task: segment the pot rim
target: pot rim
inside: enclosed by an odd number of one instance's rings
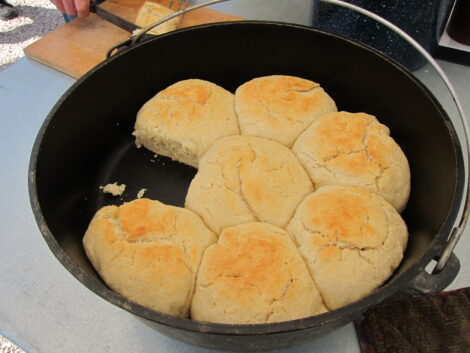
[[[31,206],[38,226],[49,248],[64,267],[77,279],[89,289],[107,301],[133,314],[152,322],[178,329],[203,333],[221,335],[262,335],[301,330],[313,327],[328,325],[362,313],[370,307],[379,303],[396,292],[406,289],[414,278],[422,272],[428,263],[434,259],[445,245],[445,241],[451,232],[461,208],[465,181],[466,177],[463,160],[463,153],[460,142],[454,126],[448,115],[427,87],[416,78],[403,66],[384,54],[369,46],[339,35],[306,26],[274,21],[237,21],[231,22],[211,23],[178,30],[164,34],[137,44],[131,48],[113,55],[110,59],[103,61],[77,80],[60,98],[47,116],[38,133],[33,146],[30,159],[28,175],[28,187]],[[128,51],[167,37],[178,36],[185,32],[216,28],[215,30],[223,26],[235,27],[242,26],[277,26],[301,29],[344,41],[368,51],[377,56],[400,71],[405,75],[425,93],[444,119],[452,140],[457,163],[456,174],[456,182],[454,187],[450,209],[438,232],[424,253],[417,261],[396,278],[387,282],[373,293],[351,304],[326,313],[295,320],[262,324],[224,324],[204,322],[176,317],[150,309],[129,300],[108,288],[105,284],[89,275],[76,264],[63,250],[48,227],[42,212],[38,197],[36,185],[36,166],[42,140],[51,120],[61,105],[74,91],[79,85],[107,64],[117,60]]]

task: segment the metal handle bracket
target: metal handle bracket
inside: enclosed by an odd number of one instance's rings
[[[458,258],[452,252],[447,260],[446,265],[440,272],[430,274],[423,269],[409,284],[409,286],[401,294],[416,296],[430,296],[439,293],[452,283],[460,269],[460,263]]]

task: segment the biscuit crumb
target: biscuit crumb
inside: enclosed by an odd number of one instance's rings
[[[108,184],[104,186],[101,186],[99,187],[103,192],[104,193],[112,194],[114,196],[121,196],[125,190],[126,186],[127,185],[123,184],[120,185],[116,182],[112,184]]]
[[[144,188],[142,188],[137,194],[137,198],[139,199],[143,197],[144,193],[148,190]]]

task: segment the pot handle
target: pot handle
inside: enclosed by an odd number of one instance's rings
[[[440,272],[427,273],[424,269],[411,281],[406,289],[400,292],[400,294],[415,296],[431,296],[440,292],[450,285],[457,275],[460,269],[460,261],[454,253],[451,253],[447,260],[446,265]]]

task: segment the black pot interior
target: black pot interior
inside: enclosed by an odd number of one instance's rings
[[[138,109],[158,91],[179,80],[193,78],[209,80],[233,92],[241,84],[255,77],[274,74],[294,75],[319,82],[336,102],[339,109],[354,112],[362,111],[374,115],[391,129],[391,135],[401,146],[410,162],[412,181],[411,197],[403,216],[410,230],[410,241],[402,267],[393,275],[396,279],[419,261],[433,256],[448,234],[456,214],[463,187],[463,171],[460,147],[452,127],[439,105],[406,71],[379,54],[342,38],[299,26],[250,22],[205,26],[160,37],[122,54],[94,70],[74,85],[55,107],[38,138],[32,160],[32,168],[36,168],[36,189],[39,207],[34,210],[36,215],[41,214],[53,238],[46,237],[50,245],[56,241],[59,247],[50,246],[62,262],[70,260],[90,277],[101,281],[86,258],[80,241],[94,212],[104,205],[119,204],[134,199],[141,188],[149,189],[144,196],[182,207],[186,192],[195,170],[162,157],[156,158],[144,148],[136,149],[131,133]],[[98,187],[115,181],[126,184],[127,188],[122,198],[104,195]],[[398,280],[391,283],[402,288],[405,284]],[[95,286],[102,295],[103,285]],[[83,282],[85,277],[74,274]]]

